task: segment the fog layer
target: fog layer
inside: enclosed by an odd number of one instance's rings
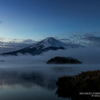
[[[0,60],[4,60],[5,61],[4,63],[6,62],[12,64],[10,63],[14,64],[12,63],[17,64],[34,64],[32,65],[37,64],[42,64],[40,63],[46,64],[47,61],[52,58],[56,56],[72,57],[77,59],[83,62],[83,64],[100,64],[100,48],[86,47],[83,48],[83,47],[79,48],[71,49],[63,50],[51,51],[45,52],[40,55],[33,56],[28,54],[27,55],[23,55],[19,54],[18,56],[0,56]]]

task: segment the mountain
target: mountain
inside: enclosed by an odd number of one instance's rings
[[[16,51],[4,53],[0,54],[3,55],[17,55],[19,53],[24,54],[28,54],[26,53],[33,55],[38,55],[49,50],[54,50],[63,49],[67,49],[67,45],[64,43],[52,37],[49,37],[47,38],[32,45],[22,49]]]

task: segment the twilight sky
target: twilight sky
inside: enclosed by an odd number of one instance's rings
[[[92,37],[94,39],[97,41],[98,40],[100,44],[99,38],[100,40],[100,0],[0,0],[0,37],[6,38],[19,39],[30,39],[35,40],[37,41],[47,37],[51,36],[64,39],[71,38],[79,36],[85,40],[85,42],[87,38],[90,42]]]

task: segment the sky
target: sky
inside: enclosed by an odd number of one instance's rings
[[[100,32],[100,0],[0,0],[0,37],[6,38],[17,39],[31,39],[37,41],[38,41],[44,38],[49,37],[65,38],[66,40],[69,36],[69,38],[74,35],[79,35],[83,36],[85,34],[91,34],[99,36]]]

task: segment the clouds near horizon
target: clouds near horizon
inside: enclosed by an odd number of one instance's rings
[[[35,43],[36,43],[36,41],[29,39],[14,39],[4,38],[0,37],[0,53],[9,52],[13,51],[24,48]]]
[[[68,46],[80,47],[81,46],[89,46],[100,47],[100,36],[99,34],[100,32],[89,33],[89,32],[84,33],[81,31],[76,32],[79,34],[72,34],[69,36],[65,36],[67,35],[63,36],[53,37],[63,42],[67,43]],[[39,41],[35,41],[31,39],[13,39],[0,37],[0,53],[12,51],[24,48],[37,42]]]
[[[0,23],[1,25],[3,21],[0,21]]]
[[[98,47],[96,46],[100,47],[100,32],[90,32],[92,33],[87,32],[78,31],[74,32],[71,32],[71,35],[67,36],[68,35],[62,36],[61,35],[60,40],[67,43],[72,43],[79,44],[85,46],[93,46]],[[76,35],[76,33],[77,33],[77,34]]]

